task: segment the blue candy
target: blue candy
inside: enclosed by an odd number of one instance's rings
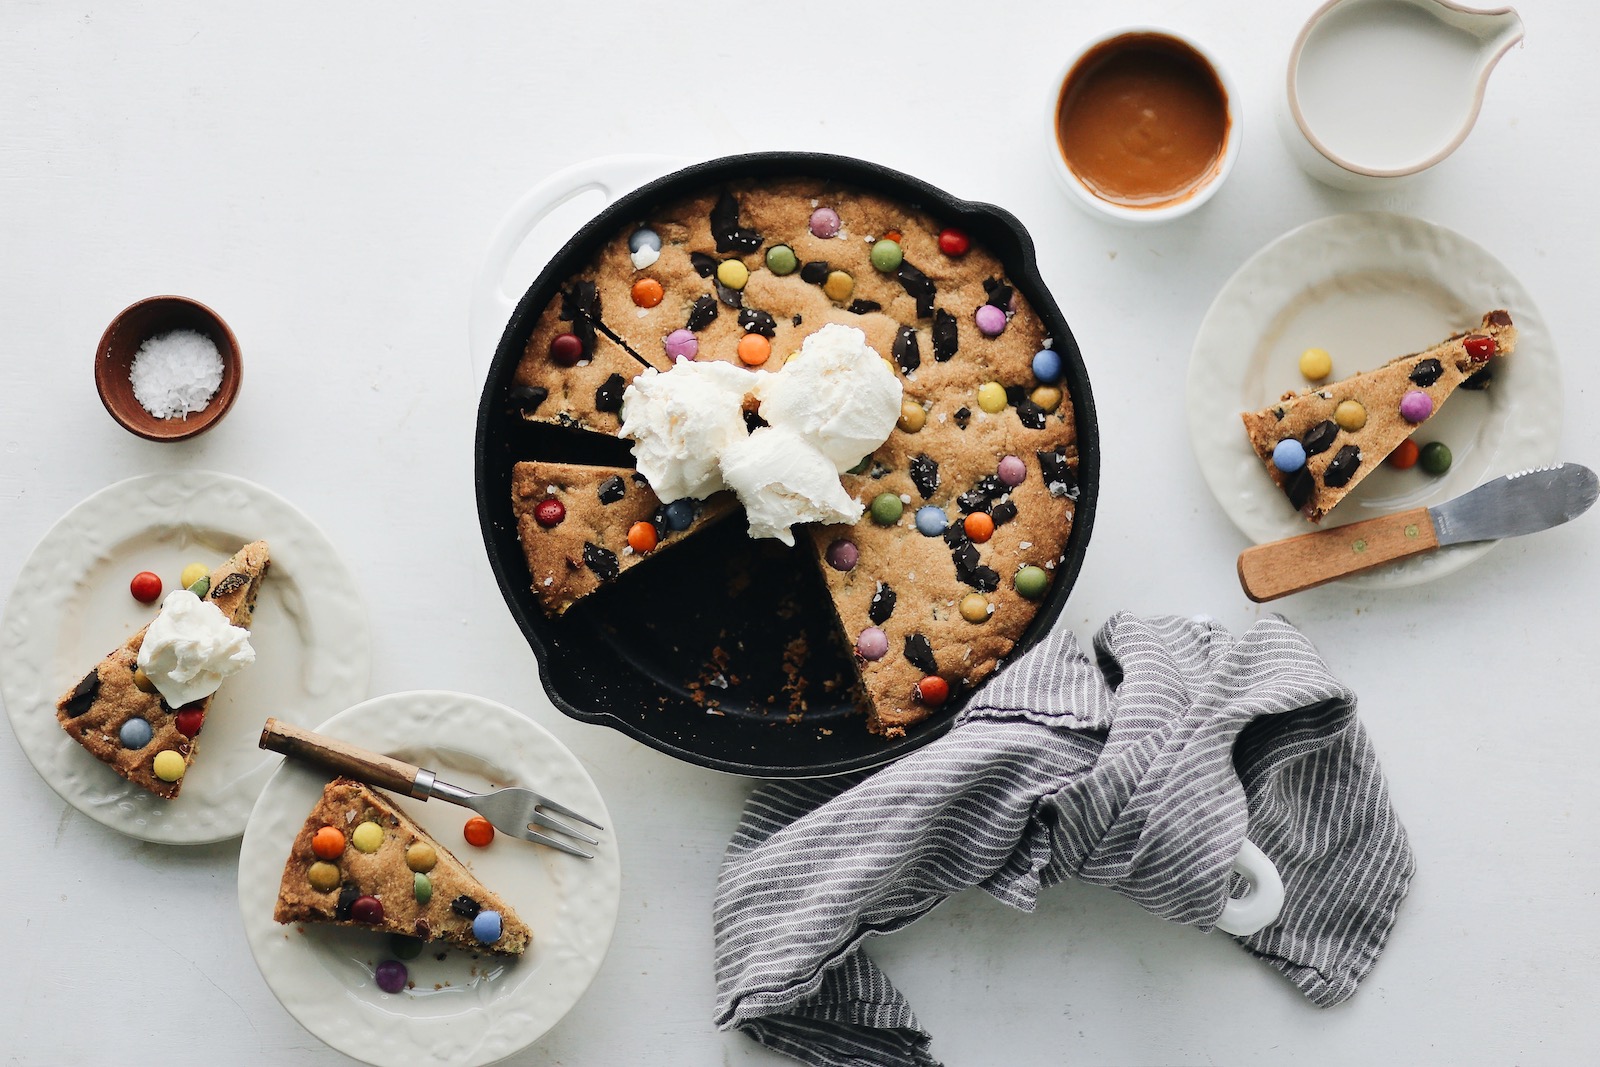
[[[916,527],[921,534],[930,537],[938,536],[943,533],[947,526],[945,513],[941,508],[931,505],[920,507],[916,512],[914,518]]]
[[[1284,473],[1293,473],[1304,467],[1307,459],[1304,446],[1297,440],[1287,437],[1276,445],[1273,452],[1273,462],[1277,469]]]
[[[472,924],[472,930],[474,938],[483,944],[491,944],[499,940],[502,934],[502,922],[501,915],[495,910],[482,910],[474,918]]]
[[[681,499],[666,505],[665,516],[667,523],[671,530],[680,532],[687,529],[692,523],[694,519],[694,503],[688,499]]]
[[[131,718],[122,725],[119,734],[121,742],[125,748],[136,750],[141,749],[150,743],[153,735],[152,727],[147,720],[140,718]]]
[[[647,228],[642,228],[633,232],[630,236],[628,242],[630,253],[635,253],[646,247],[659,252],[662,246],[661,237],[654,231]]]
[[[1035,378],[1043,383],[1055,383],[1062,377],[1062,361],[1058,353],[1051,349],[1044,349],[1035,354],[1032,361],[1032,368]]]

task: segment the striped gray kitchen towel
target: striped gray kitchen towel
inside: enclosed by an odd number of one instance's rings
[[[1084,656],[1069,629],[1059,628],[981,689],[947,735],[880,771],[841,779],[765,783],[753,792],[724,860],[714,907],[717,1023],[813,1065],[934,1065],[928,1038],[898,990],[862,951],[864,940],[905,927],[959,890],[977,886],[1015,907],[1032,910],[1040,889],[1072,877],[1110,887],[1163,918],[1210,930],[1229,896],[1232,863],[1247,836],[1276,863],[1285,887],[1280,919],[1239,944],[1293,982],[1318,1007],[1349,998],[1380,954],[1415,866],[1350,690],[1334,678],[1303,634],[1279,617],[1260,620],[1239,638],[1208,621],[1119,614],[1095,636],[1096,661]]]

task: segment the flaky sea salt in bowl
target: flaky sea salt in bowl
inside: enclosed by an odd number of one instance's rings
[[[219,421],[235,401],[243,374],[238,342],[226,323],[209,306],[178,296],[156,296],[132,304],[113,319],[100,340],[95,363],[96,386],[105,408],[120,425],[138,436],[155,441],[173,441],[197,436]]]

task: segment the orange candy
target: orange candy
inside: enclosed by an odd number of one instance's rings
[[[652,308],[660,304],[664,297],[664,290],[661,283],[651,278],[644,278],[635,282],[631,290],[632,299],[637,306],[644,308]]]
[[[900,231],[892,229],[885,233],[883,239],[893,241],[897,243],[903,243],[903,236]]]
[[[748,366],[758,366],[764,364],[771,355],[771,344],[765,337],[757,333],[748,333],[738,341],[737,354],[740,360]]]
[[[644,554],[650,552],[657,546],[658,538],[654,525],[648,521],[640,521],[633,524],[629,529],[627,537],[628,545],[635,553]]]
[[[1388,463],[1398,469],[1411,469],[1418,461],[1420,450],[1418,445],[1412,440],[1408,438],[1399,445],[1388,457]]]
[[[332,860],[338,858],[346,848],[346,839],[344,834],[337,828],[330,826],[323,826],[314,833],[311,846],[313,853],[321,860]]]
[[[490,844],[494,838],[495,832],[493,825],[487,820],[479,816],[474,816],[467,821],[464,827],[464,837],[468,843],[478,847],[484,847]]]
[[[927,705],[936,707],[942,705],[949,697],[949,685],[944,679],[936,675],[931,675],[923,678],[917,685],[917,695],[920,701]]]
[[[991,517],[987,513],[976,511],[967,515],[964,521],[964,530],[967,536],[975,543],[983,543],[988,541],[994,533],[995,525]]]

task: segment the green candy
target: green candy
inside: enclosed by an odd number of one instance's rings
[[[790,274],[798,268],[798,261],[794,252],[789,246],[780,244],[772,247],[766,252],[765,261],[767,268],[775,274],[780,276]]]
[[[420,956],[424,947],[424,942],[418,938],[396,934],[391,934],[389,938],[389,947],[394,956],[401,960],[413,960]]]
[[[903,252],[899,243],[889,239],[883,239],[874,243],[870,253],[870,260],[874,268],[883,273],[892,273],[900,267],[903,259]]]
[[[188,587],[189,591],[199,598],[204,599],[210,588],[210,580],[209,575],[201,578]]]
[[[1446,473],[1452,465],[1453,457],[1450,449],[1444,443],[1435,441],[1422,446],[1419,455],[1419,463],[1423,470],[1430,474],[1439,475]]]
[[[427,875],[417,871],[414,875],[413,888],[415,898],[418,904],[425,905],[431,900],[432,890],[431,881]]]
[[[865,473],[870,467],[873,457],[870,453],[869,455],[863,457],[859,463],[845,472],[852,475],[857,475]]]
[[[1049,575],[1042,569],[1031,564],[1019,569],[1014,577],[1014,586],[1019,595],[1030,600],[1038,600],[1044,596],[1049,586]]]
[[[870,508],[871,516],[874,522],[882,526],[890,526],[898,522],[903,513],[904,505],[898,495],[886,492],[878,495],[873,499]]]

